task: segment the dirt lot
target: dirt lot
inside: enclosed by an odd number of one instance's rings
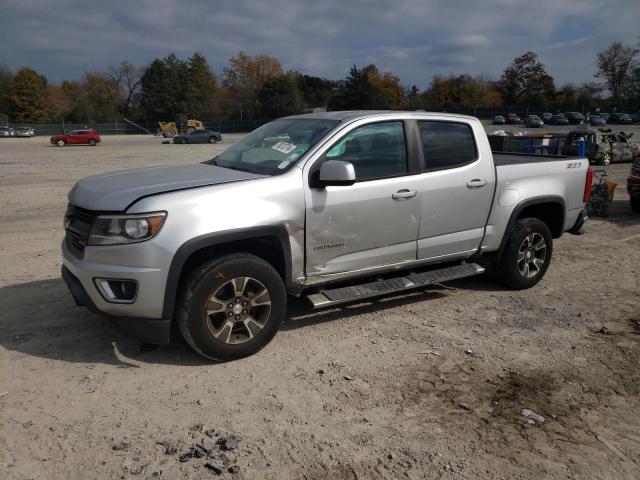
[[[611,218],[590,220],[584,236],[566,235],[556,242],[553,263],[543,282],[527,292],[505,291],[483,276],[331,311],[313,312],[301,301],[292,302],[288,319],[272,343],[254,357],[231,363],[211,365],[180,343],[167,347],[146,346],[118,332],[111,324],[75,305],[59,277],[59,251],[67,192],[77,179],[94,173],[155,164],[188,163],[208,158],[231,142],[229,134],[222,145],[165,146],[152,137],[106,137],[100,147],[50,147],[44,138],[0,140],[0,461],[0,478],[216,478],[215,467],[224,470],[219,478],[268,479],[484,478],[489,479],[640,479],[640,217],[630,212],[624,186],[628,163],[607,168],[619,185]],[[216,442],[230,433],[240,439],[237,447],[227,451]],[[196,456],[210,449],[212,458],[179,459],[197,443]],[[522,408],[544,416],[543,423],[522,416]]]

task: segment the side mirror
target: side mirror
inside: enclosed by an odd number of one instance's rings
[[[327,160],[322,165],[319,174],[319,180],[320,186],[346,186],[353,185],[356,180],[355,170],[353,164],[344,161],[334,160]]]

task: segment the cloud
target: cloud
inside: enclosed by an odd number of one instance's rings
[[[513,58],[529,50],[537,52],[558,83],[590,81],[592,77],[596,52],[615,40],[635,45],[640,15],[636,0],[567,0],[560,2],[556,0],[499,0],[442,2],[438,0],[401,0],[394,2],[363,0],[340,1],[336,0],[312,1],[273,0],[266,2],[235,0],[177,2],[173,0],[116,0],[94,4],[73,0],[58,0],[55,5],[43,0],[3,0],[0,30],[4,35],[0,63],[15,69],[25,65],[31,66],[54,81],[79,77],[86,71],[103,69],[124,59],[141,66],[172,51],[183,57],[197,51],[202,52],[219,75],[229,58],[241,50],[254,54],[266,53],[278,57],[287,68],[336,79],[344,77],[352,64],[363,65],[374,63],[382,70],[393,71],[408,85],[415,83],[423,88],[436,73],[483,73],[496,77]]]

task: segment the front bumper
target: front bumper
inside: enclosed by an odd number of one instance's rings
[[[171,327],[171,318],[162,318],[162,313],[165,282],[165,276],[161,270],[151,268],[118,266],[77,259],[70,254],[63,241],[63,257],[62,276],[77,304],[88,308],[92,311],[110,319],[121,329],[147,343],[162,344],[169,343]],[[134,303],[127,304],[107,302],[99,292],[94,282],[94,278],[118,278],[135,280],[138,284],[138,294]]]

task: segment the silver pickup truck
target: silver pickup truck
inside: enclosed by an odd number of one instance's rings
[[[149,343],[165,343],[178,331],[198,353],[215,360],[235,359],[256,352],[273,338],[286,314],[288,295],[305,295],[316,309],[484,273],[512,289],[530,288],[542,279],[551,261],[553,240],[567,231],[578,234],[585,219],[585,204],[591,182],[587,158],[492,154],[483,126],[475,117],[421,112],[361,112],[320,113],[281,118],[256,130],[213,159],[200,164],[132,170],[94,176],[79,181],[70,192],[66,217],[62,275],[77,303],[112,318],[121,328]]]

